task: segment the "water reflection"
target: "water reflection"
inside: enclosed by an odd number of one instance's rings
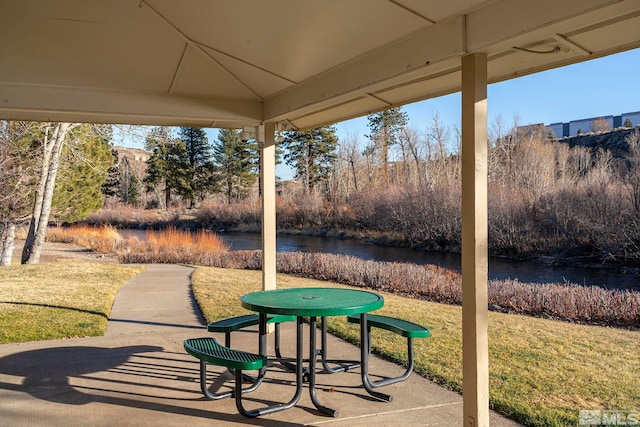
[[[422,265],[432,264],[460,271],[460,255],[456,254],[422,251],[406,248],[384,247],[358,241],[333,238],[290,235],[277,235],[277,252],[322,252],[348,255],[364,259],[383,261],[408,262]],[[533,283],[569,282],[584,285],[596,285],[610,288],[633,289],[640,290],[640,276],[604,270],[587,268],[546,266],[529,262],[515,261],[498,258],[491,258],[489,264],[489,278],[498,280],[513,279]],[[236,233],[226,233],[221,236],[230,246],[232,250],[253,250],[261,248],[261,238],[260,234]]]
[[[334,238],[290,235],[278,235],[276,246],[278,252],[320,252],[349,255],[363,259],[394,262],[407,262],[421,265],[432,264],[460,271],[460,254],[421,251],[411,249],[379,246],[359,241]],[[640,279],[639,275],[621,273],[602,269],[546,266],[529,262],[515,261],[492,257],[489,262],[489,278],[498,280],[513,279],[531,283],[561,283],[568,282],[584,285],[595,285],[608,288],[633,289],[640,291]],[[231,250],[255,250],[261,248],[261,234],[243,233],[225,233],[220,236],[229,244]],[[118,230],[124,236],[136,235],[144,238],[144,231],[134,230]]]

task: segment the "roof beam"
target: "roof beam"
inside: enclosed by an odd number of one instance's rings
[[[555,34],[554,37],[555,40],[573,50],[584,56],[590,56],[593,52],[589,51],[578,44],[574,42],[567,37],[561,34]]]
[[[526,44],[518,41],[523,38],[530,41],[541,38],[551,37],[557,33],[565,33],[583,25],[606,19],[601,14],[600,10],[610,6],[621,6],[619,10],[638,7],[627,2],[626,8],[623,1],[611,0],[587,0],[575,1],[537,0],[533,2],[529,0],[500,0],[474,12],[467,16],[467,45],[470,52],[481,52],[485,50],[493,50],[492,46],[500,46],[504,41],[512,46]],[[591,16],[590,13],[598,11],[598,16]],[[553,31],[554,28],[562,28],[563,30]],[[611,13],[617,13],[613,7]]]
[[[427,27],[380,49],[349,62],[315,78],[302,82],[295,87],[265,101],[265,120],[278,119],[291,111],[319,102],[356,91],[360,96],[376,91],[372,88],[378,83],[386,82],[398,76],[410,74],[421,70],[448,58],[454,58],[462,54],[463,19],[458,18]]]
[[[279,120],[304,115],[369,94],[375,94],[385,87],[405,84],[410,81],[423,80],[451,68],[450,64],[464,54],[477,52],[486,53],[491,57],[510,50],[515,46],[524,45],[553,37],[557,34],[565,34],[590,24],[614,18],[639,8],[636,0],[584,0],[579,2],[552,0],[499,0],[466,15],[428,26],[410,35],[339,66],[329,71],[265,100],[264,120]],[[541,63],[538,70],[548,69],[547,63]],[[423,92],[422,99],[436,95]],[[496,76],[490,75],[489,80],[495,80]]]
[[[435,24],[437,22],[428,17],[421,14],[396,0],[386,0],[389,2],[393,4],[398,7],[399,7],[416,16],[417,16],[422,19],[426,22],[431,25]]]
[[[222,127],[258,124],[261,120],[262,110],[260,101],[217,99],[150,93],[133,93],[133,92],[32,85],[19,85],[0,83],[0,114],[4,119],[46,121],[68,121],[131,124],[165,124]]]

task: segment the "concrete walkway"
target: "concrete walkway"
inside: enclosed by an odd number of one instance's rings
[[[330,418],[315,410],[306,391],[295,408],[253,420],[238,415],[233,399],[205,401],[199,389],[197,360],[185,353],[182,343],[185,338],[208,336],[191,293],[190,280],[192,269],[173,265],[149,265],[147,270],[128,282],[117,296],[105,337],[85,338],[0,345],[0,426],[133,426],[227,426],[250,425],[277,426],[458,426],[462,425],[462,397],[414,374],[405,382],[385,387],[384,392],[394,395],[394,402],[381,402],[370,397],[361,387],[359,371],[318,375],[318,398],[326,405],[339,410],[339,418]],[[269,370],[268,379],[256,392],[247,395],[246,406],[250,409],[275,401],[287,402],[293,394],[293,375],[274,364]],[[329,347],[332,358],[358,358],[359,351],[356,347],[330,336]],[[257,331],[234,333],[232,346],[252,352],[257,351]],[[372,357],[370,371],[395,375],[403,371],[402,367]],[[283,352],[294,355],[295,332],[291,324],[283,324]],[[222,371],[214,366],[212,380],[223,389],[231,384],[226,375],[217,375]],[[495,426],[513,426],[518,425],[492,412],[491,424]]]
[[[169,330],[203,328],[204,322],[191,291],[190,281],[193,268],[168,264],[148,265],[145,271],[132,279],[121,289],[113,305],[105,336],[110,337],[126,334],[151,333],[161,333]]]

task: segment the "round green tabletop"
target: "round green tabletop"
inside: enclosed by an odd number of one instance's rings
[[[273,314],[303,316],[336,316],[365,313],[379,309],[384,305],[383,297],[373,292],[352,289],[336,288],[289,288],[264,291],[247,294],[241,298],[242,306],[250,310],[262,313]]]

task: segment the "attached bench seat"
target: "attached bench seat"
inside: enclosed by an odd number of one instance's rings
[[[267,358],[264,356],[233,349],[220,345],[215,338],[202,338],[188,339],[184,341],[184,348],[188,353],[201,360],[214,365],[223,366],[239,370],[258,370],[267,365]]]
[[[289,408],[296,402],[292,401],[287,404],[279,404],[265,407],[255,410],[248,410],[244,408],[241,395],[256,390],[264,378],[263,372],[267,365],[267,357],[261,355],[233,349],[220,345],[214,337],[186,339],[183,343],[185,351],[200,360],[200,384],[203,394],[208,398],[214,400],[235,396],[236,407],[243,416],[252,418]],[[207,375],[206,370],[207,363],[226,367],[235,371],[235,386],[233,392],[221,393],[212,393],[207,389],[206,382]],[[247,388],[242,389],[243,375],[242,370],[260,370],[261,373],[253,384]]]
[[[185,340],[183,344],[186,352],[200,360],[200,383],[201,391],[207,399],[214,400],[235,396],[236,398],[236,405],[240,413],[246,416],[254,416],[244,409],[241,400],[242,394],[250,392],[256,389],[260,385],[261,379],[257,380],[249,387],[245,389],[242,388],[243,375],[242,370],[260,370],[267,365],[267,357],[233,349],[220,345],[215,338],[206,337],[208,338],[195,338]],[[235,371],[235,386],[234,391],[223,393],[213,393],[208,390],[206,382],[207,374],[207,363],[220,366],[224,366]]]
[[[387,330],[407,338],[408,366],[404,374],[397,377],[387,378],[377,381],[369,381],[370,385],[375,388],[395,383],[406,380],[410,375],[414,367],[413,338],[426,338],[430,336],[430,329],[416,323],[393,317],[380,315],[369,314],[367,317],[367,330],[369,346],[367,350],[370,355],[370,345],[371,341],[370,336],[372,327],[374,327]],[[361,319],[359,315],[351,315],[347,317],[348,322],[360,324]]]
[[[225,347],[231,347],[231,332],[235,331],[259,324],[259,315],[255,313],[222,319],[208,324],[206,329],[210,332],[221,333],[225,333]],[[278,315],[267,315],[267,323],[275,323],[275,350],[277,358],[282,358],[280,351],[280,335],[279,324],[285,322],[296,321],[296,316]]]

